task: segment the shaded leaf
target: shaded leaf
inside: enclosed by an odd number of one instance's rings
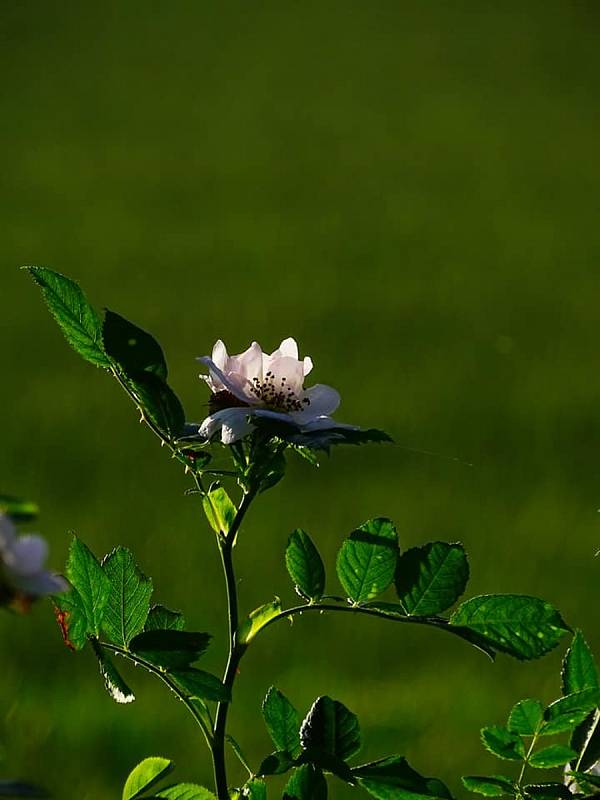
[[[390,756],[355,768],[351,770],[361,786],[378,800],[419,800],[419,798],[434,797],[451,800],[451,796],[446,786],[439,780],[424,777],[414,770],[402,756]]]
[[[94,651],[99,663],[100,672],[103,678],[106,690],[115,702],[122,704],[127,704],[135,701],[135,696],[121,676],[110,657],[97,641],[92,641]]]
[[[361,735],[357,717],[346,707],[341,703],[323,695],[316,700],[302,723],[300,731],[300,739],[302,747],[309,750],[321,751],[341,759],[346,760],[359,751],[361,746]]]
[[[158,757],[151,757],[145,759],[141,762],[132,770],[127,779],[122,794],[122,800],[134,800],[168,774],[172,770],[173,766],[172,762],[166,758]]]
[[[140,571],[130,551],[123,547],[117,547],[102,561],[102,567],[110,582],[111,590],[101,627],[111,641],[127,648],[131,639],[143,630],[149,613],[150,599],[153,589],[152,581]]]
[[[543,721],[544,709],[540,701],[533,699],[525,699],[517,703],[510,712],[507,727],[510,732],[523,735],[534,735],[537,731]]]
[[[465,590],[469,576],[469,567],[463,545],[443,542],[433,542],[420,547],[413,548],[400,555],[396,570],[396,589],[401,603],[408,614],[429,615],[441,613],[453,605]]]
[[[296,753],[300,746],[299,725],[299,719],[297,711],[284,694],[274,687],[270,687],[264,699],[262,706],[262,713],[270,736],[277,750],[286,752],[292,755]]]
[[[258,776],[265,776],[283,774],[293,767],[295,763],[289,752],[285,751],[275,751],[264,758],[257,772]]]
[[[283,800],[326,800],[327,796],[327,786],[326,781],[321,770],[312,764],[305,764],[295,769],[284,790]]]
[[[501,759],[521,761],[525,756],[525,748],[520,736],[501,726],[484,727],[481,731],[481,738],[484,745],[488,750]]]
[[[589,772],[576,771],[569,771],[569,775],[577,780],[577,783],[581,785],[586,784],[590,787],[592,787],[597,790],[600,789],[600,774],[596,774]]]
[[[125,381],[130,390],[134,395],[145,417],[151,421],[155,427],[159,429],[166,439],[171,440],[176,439],[181,433],[185,425],[185,414],[180,401],[177,396],[167,383],[155,373],[143,371],[126,375]]]
[[[173,630],[182,631],[185,627],[185,618],[181,612],[174,611],[162,605],[156,604],[150,610],[144,628],[145,631],[161,630]]]
[[[281,612],[281,601],[277,598],[273,601],[265,604],[259,607],[250,613],[247,619],[242,622],[238,630],[237,637],[238,644],[248,644],[261,629],[272,619]]]
[[[165,669],[186,669],[204,653],[208,646],[212,635],[205,633],[189,632],[174,630],[153,630],[138,634],[130,643],[130,649],[141,657]]]
[[[538,751],[531,756],[528,760],[530,766],[538,768],[550,768],[563,766],[574,758],[576,754],[571,748],[558,744],[553,744]]]
[[[294,582],[297,594],[310,600],[317,600],[323,595],[325,587],[325,569],[319,553],[309,535],[301,529],[297,529],[290,535],[285,554],[286,566],[289,574]]]
[[[166,382],[167,377],[167,366],[163,352],[157,341],[148,333],[113,311],[106,309],[103,327],[103,340],[105,352],[119,364],[128,375],[138,372],[146,371],[154,373]]]
[[[171,676],[182,689],[191,697],[205,700],[216,701],[229,701],[231,698],[229,691],[218,677],[206,671],[190,668],[191,669],[171,671]]]
[[[210,525],[216,533],[228,534],[237,514],[237,510],[226,491],[223,487],[219,487],[212,489],[205,495],[202,500],[204,512]]]
[[[365,523],[355,530],[343,544],[338,554],[336,566],[339,580],[348,596],[356,603],[361,603],[372,599],[383,592],[392,583],[398,557],[398,542],[396,530],[392,522],[385,518],[376,518]]]
[[[600,711],[596,710],[576,729],[571,739],[571,746],[578,754],[576,768],[582,770],[587,770],[593,767],[600,759]]]
[[[537,598],[520,595],[484,595],[464,602],[451,616],[450,621],[452,625],[464,626],[485,637],[496,649],[507,653],[522,661],[540,657],[555,647],[560,639],[569,629],[557,610],[547,603]]]
[[[493,775],[495,776],[463,776],[462,781],[463,785],[470,791],[489,797],[511,796],[515,796],[517,792],[514,783],[506,777]]]
[[[39,514],[39,507],[33,502],[20,498],[8,495],[0,495],[0,514],[6,514],[15,521],[26,522],[35,519]]]
[[[567,695],[587,689],[600,689],[600,678],[593,654],[581,631],[577,630],[563,661],[562,678],[563,694]]]
[[[86,545],[75,536],[71,543],[66,568],[66,574],[71,584],[77,591],[81,609],[85,617],[88,634],[98,636],[100,631],[111,590],[111,583],[96,558]]]
[[[530,784],[523,786],[525,795],[532,798],[547,798],[551,797],[558,798],[563,798],[563,800],[571,800],[572,795],[568,788],[563,783],[553,782],[548,783]]]
[[[79,286],[69,278],[47,268],[35,266],[30,266],[25,268],[40,287],[48,308],[70,345],[86,360],[98,366],[109,367],[109,360],[104,351],[102,340],[102,330],[100,318],[89,303]]]

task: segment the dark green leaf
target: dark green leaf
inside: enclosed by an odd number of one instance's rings
[[[182,631],[185,627],[185,618],[182,613],[175,611],[169,609],[163,605],[157,604],[150,609],[144,628],[146,631],[159,630],[175,630]]]
[[[130,643],[130,649],[144,659],[165,669],[185,670],[203,654],[207,648],[211,638],[210,634],[172,630],[153,630],[138,634]]]
[[[231,698],[230,693],[219,678],[210,673],[201,670],[190,668],[191,669],[172,671],[171,676],[180,687],[191,697],[205,700],[216,701],[229,701]]]
[[[70,591],[53,597],[56,619],[61,631],[65,643],[71,650],[80,650],[86,645],[88,634],[88,622],[81,598],[77,590],[72,587]]]
[[[98,366],[109,367],[109,361],[103,349],[101,320],[88,302],[83,292],[74,281],[58,273],[44,267],[30,266],[26,268],[35,282],[39,285],[49,310],[69,343],[84,359]]]
[[[75,536],[71,542],[66,569],[66,574],[73,587],[77,590],[82,610],[85,616],[88,634],[98,636],[100,631],[111,590],[111,584],[98,561],[86,545]]]
[[[495,776],[463,776],[462,781],[463,785],[470,791],[489,797],[511,796],[515,796],[517,792],[515,786],[512,781],[503,776]]]
[[[420,547],[413,548],[403,553],[399,558],[396,570],[396,587],[400,601],[408,614],[429,615],[441,613],[454,604],[464,591],[469,577],[469,569],[466,555],[462,545],[443,542],[433,542]]]
[[[508,729],[501,726],[491,726],[481,729],[481,738],[484,745],[488,750],[501,759],[521,761],[525,756],[525,750],[524,745],[521,739],[517,734],[511,733]]]
[[[361,786],[369,792],[377,800],[418,800],[423,797],[442,798],[446,800],[451,800],[451,796],[446,786],[439,780],[423,777],[410,766],[404,757],[396,756],[391,756],[355,768],[351,770]]]
[[[277,750],[285,751],[292,755],[296,753],[300,746],[299,727],[299,719],[297,711],[287,698],[276,687],[271,687],[268,691],[262,705],[262,713],[270,736]]]
[[[293,774],[287,784],[284,791],[283,800],[326,800],[327,796],[327,785],[322,771],[317,767],[312,764],[305,764],[295,769]]]
[[[537,598],[519,595],[485,595],[466,601],[450,617],[450,624],[467,627],[483,637],[498,650],[505,652],[522,661],[540,657],[555,647],[560,639],[569,629],[557,610],[547,603]]]
[[[299,595],[310,600],[317,600],[323,595],[325,586],[325,571],[323,563],[319,554],[309,535],[301,529],[296,529],[290,536],[285,555],[287,570],[295,584],[296,590]]]
[[[39,507],[34,503],[30,501],[8,495],[0,495],[0,514],[6,514],[15,521],[27,522],[36,518],[39,513]]]
[[[219,486],[219,487],[212,489],[204,496],[202,501],[205,514],[211,526],[216,533],[228,534],[238,511],[224,488]]]
[[[180,783],[166,788],[156,793],[155,797],[164,800],[216,800],[215,795],[207,789],[199,785],[188,783]]]
[[[535,798],[562,798],[562,800],[572,800],[572,794],[564,783],[551,782],[549,783],[529,784],[524,786],[524,792],[526,797]]]
[[[96,640],[92,640],[93,649],[98,660],[101,674],[107,691],[114,701],[120,704],[127,704],[135,701],[135,696],[123,679],[119,673],[112,660],[106,652]]]
[[[166,382],[155,373],[144,371],[127,375],[125,379],[126,384],[134,395],[145,417],[169,440],[176,439],[181,433],[185,424],[185,414],[181,403],[176,395]]]
[[[527,761],[532,767],[543,768],[552,768],[562,766],[569,762],[577,755],[572,749],[559,744],[554,744],[540,750],[532,755]]]
[[[105,352],[120,365],[127,375],[145,371],[154,373],[166,382],[167,377],[167,366],[162,349],[154,337],[116,313],[106,309],[103,327],[103,339]]]
[[[577,630],[563,661],[562,676],[563,694],[567,695],[587,689],[600,689],[600,679],[597,666],[590,648],[585,640],[581,631]]]
[[[139,570],[130,551],[123,547],[117,547],[102,561],[102,566],[111,584],[111,590],[101,627],[111,641],[127,648],[131,639],[143,630],[149,613],[150,599],[153,590],[152,581]]]
[[[535,735],[543,720],[544,709],[540,701],[533,699],[527,699],[518,702],[511,710],[507,726],[509,731],[516,734],[527,735]]]
[[[294,761],[289,752],[285,751],[277,751],[267,756],[262,762],[257,773],[260,776],[265,776],[282,774],[286,772],[294,766]]]
[[[365,523],[355,530],[343,544],[337,556],[337,571],[338,577],[349,598],[356,603],[361,603],[372,599],[386,590],[393,580],[398,556],[398,545],[397,534],[392,522],[384,518],[376,518]]]
[[[49,798],[50,796],[45,790],[39,787],[19,781],[5,780],[0,780],[0,797],[15,798]]]
[[[281,602],[277,597],[274,601],[264,604],[250,613],[246,620],[242,622],[238,630],[237,637],[238,644],[248,644],[260,630],[281,612]]]
[[[342,760],[346,760],[359,751],[361,746],[361,735],[357,717],[341,703],[323,695],[315,701],[302,724],[300,732],[300,740],[303,748],[333,755]]]
[[[592,787],[595,789],[600,789],[600,774],[596,774],[588,772],[578,771],[569,771],[569,775],[577,780],[577,783],[581,785],[585,783],[590,787]]]
[[[325,773],[330,773],[349,784],[354,785],[356,781],[351,769],[345,761],[341,758],[328,752],[318,749],[309,748],[303,749],[300,755],[296,760],[296,765],[311,763],[319,767]]]
[[[577,751],[578,755],[576,767],[581,770],[588,770],[600,760],[600,711],[596,710],[576,729],[571,739],[571,747]]]
[[[122,800],[134,800],[168,774],[172,770],[173,766],[172,762],[167,759],[159,757],[151,757],[145,759],[136,766],[129,775],[125,784],[122,795]]]
[[[590,712],[597,708],[600,701],[600,689],[594,688],[580,691],[564,696],[550,705],[544,713],[544,724],[541,731],[546,734],[554,734],[572,730],[586,719]]]

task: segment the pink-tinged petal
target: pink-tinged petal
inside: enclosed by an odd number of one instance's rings
[[[48,553],[48,546],[46,541],[42,537],[35,535],[27,535],[18,538],[13,544],[11,548],[5,555],[4,559],[6,567],[10,572],[25,576],[36,574],[41,570],[46,560]]]
[[[16,528],[10,517],[5,514],[0,514],[0,553],[7,549],[9,549],[13,544],[17,535]]]
[[[196,359],[208,367],[210,371],[210,380],[209,384],[213,392],[227,390],[236,397],[244,402],[255,402],[255,396],[250,392],[251,384],[244,376],[234,373],[227,375],[217,367],[210,357],[205,356]]]
[[[304,424],[315,418],[332,414],[338,407],[341,401],[339,393],[333,388],[322,384],[318,384],[305,391],[304,396],[311,402],[298,412],[293,412],[294,419],[300,424]]]
[[[300,394],[302,390],[304,376],[303,371],[303,364],[296,359],[286,356],[282,356],[271,361],[269,365],[269,371],[274,375],[274,387],[276,391],[291,389],[296,394]],[[265,381],[269,378],[265,372]]]
[[[224,371],[229,374],[236,373],[242,376],[250,382],[255,378],[262,382],[263,373],[262,369],[263,365],[263,355],[261,347],[257,342],[253,342],[249,348],[241,354],[230,357],[228,362]]]
[[[41,596],[64,592],[69,589],[69,584],[62,576],[50,573],[43,570],[33,575],[23,576],[19,576],[13,581],[15,588],[27,595],[36,596]]]
[[[226,347],[223,341],[219,339],[215,344],[212,351],[212,360],[219,369],[224,370],[226,366],[228,358],[228,355]]]
[[[307,356],[303,359],[303,367],[304,377],[305,377],[312,371],[313,367],[313,363],[311,358]]]

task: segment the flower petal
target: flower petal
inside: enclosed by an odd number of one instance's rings
[[[278,391],[283,388],[285,390],[290,389],[296,394],[300,394],[302,390],[304,375],[302,362],[288,356],[281,356],[270,361],[268,369],[272,374],[275,388]],[[265,381],[266,381],[268,373],[265,373]]]
[[[311,358],[307,356],[303,359],[303,365],[304,377],[305,377],[312,371],[313,367],[313,363]]]
[[[250,427],[246,420],[252,409],[244,407],[234,407],[220,410],[206,418],[201,424],[198,432],[200,436],[206,439],[211,439],[218,431],[222,432],[221,440],[227,444],[232,442],[249,432]],[[225,437],[228,439],[233,436],[237,437],[225,442]],[[240,436],[240,431],[244,431]]]
[[[224,370],[228,359],[229,358],[226,347],[223,341],[219,339],[215,344],[212,351],[212,360],[219,369]]]
[[[277,351],[271,354],[274,357],[286,356],[298,360],[298,345],[294,338],[288,337],[282,341]]]
[[[235,373],[231,373],[227,375],[220,369],[216,365],[212,359],[207,356],[197,358],[197,360],[209,367],[210,374],[208,382],[213,392],[221,391],[224,389],[228,391],[236,397],[244,402],[256,402],[256,397],[250,393],[251,385],[245,376]],[[207,376],[199,376],[205,380]]]
[[[299,412],[293,412],[294,419],[299,423],[303,425],[318,417],[332,414],[338,407],[341,401],[339,393],[332,387],[322,384],[317,384],[305,391],[304,396],[309,399],[310,403]]]
[[[15,588],[28,595],[37,596],[46,595],[68,591],[69,585],[65,579],[61,576],[43,570],[33,575],[27,576],[18,576],[14,581]]]
[[[5,566],[10,573],[22,576],[30,576],[39,572],[42,568],[46,560],[48,553],[48,546],[46,541],[42,537],[35,535],[26,535],[18,538],[13,544],[9,551],[5,553],[4,558]]]
[[[10,517],[5,514],[0,514],[0,552],[1,552],[11,547],[16,537],[16,528]]]
[[[239,355],[231,356],[225,366],[224,371],[227,374],[237,373],[246,379],[251,382],[256,378],[262,382],[263,370],[263,354],[260,346],[255,340],[248,349]]]

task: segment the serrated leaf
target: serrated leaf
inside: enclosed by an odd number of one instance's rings
[[[168,759],[160,757],[151,757],[145,759],[141,762],[132,770],[127,779],[122,794],[122,800],[134,800],[168,774],[172,770],[173,766],[172,762]]]
[[[268,732],[277,750],[285,751],[292,755],[296,753],[300,745],[299,728],[299,717],[295,708],[282,692],[272,686],[267,692],[262,705],[262,712]]]
[[[315,701],[301,725],[300,734],[300,741],[303,748],[330,754],[342,760],[346,760],[359,751],[361,746],[361,738],[360,729],[357,717],[346,707],[341,703],[323,695]]]
[[[210,634],[204,633],[173,630],[153,630],[138,634],[130,643],[130,650],[143,658],[164,669],[185,670],[205,652],[212,638]]]
[[[252,779],[246,783],[242,789],[241,798],[245,798],[247,800],[267,800],[267,787],[263,780],[256,779]]]
[[[167,378],[167,366],[163,352],[157,341],[148,333],[113,311],[106,309],[103,327],[103,340],[105,352],[121,366],[127,375],[145,371],[157,374],[165,382]]]
[[[544,709],[542,704],[539,700],[531,699],[527,699],[517,702],[510,713],[507,725],[508,730],[512,733],[529,736],[535,734],[543,721]]]
[[[191,697],[205,700],[216,701],[230,701],[231,696],[229,691],[218,677],[206,671],[191,668],[184,670],[175,670],[170,673],[175,682]]]
[[[19,781],[7,780],[0,780],[0,797],[15,798],[49,798],[50,796],[47,791],[37,786]]]
[[[597,708],[600,701],[600,689],[587,689],[564,696],[550,705],[544,713],[544,724],[541,731],[545,734],[554,734],[566,731],[572,730],[586,719],[590,712]]]
[[[562,766],[572,760],[577,754],[571,748],[558,744],[553,744],[538,751],[531,756],[528,760],[530,766],[538,768],[550,768]]]
[[[286,567],[290,576],[294,582],[297,593],[309,600],[317,600],[323,595],[325,587],[325,569],[319,553],[309,535],[301,529],[297,529],[290,535],[285,554]]]
[[[88,302],[83,292],[75,282],[59,273],[44,267],[30,266],[25,268],[41,289],[48,308],[70,345],[86,360],[98,366],[109,367],[109,361],[103,349],[101,321],[96,312]]]
[[[88,623],[81,599],[77,590],[72,587],[70,591],[52,597],[55,608],[55,616],[63,637],[64,643],[73,651],[81,650],[86,645],[88,634]]]
[[[78,538],[74,537],[71,543],[66,568],[66,574],[71,584],[77,591],[83,612],[86,620],[87,634],[98,636],[102,625],[106,608],[111,592],[111,583],[96,558],[88,547]]]
[[[111,589],[102,624],[103,630],[111,641],[127,648],[131,639],[143,630],[149,613],[150,599],[153,589],[152,580],[142,573],[129,550],[123,547],[117,547],[102,561],[102,567],[110,582]]]
[[[392,522],[385,518],[376,518],[365,523],[355,530],[343,544],[338,554],[336,566],[338,577],[348,597],[356,603],[362,603],[372,599],[383,592],[392,583],[398,557],[398,542],[396,530]]]
[[[127,375],[125,381],[130,390],[134,395],[144,415],[159,429],[167,440],[176,440],[183,430],[185,425],[185,413],[178,397],[167,383],[157,374],[145,370]]]
[[[495,776],[466,776],[462,777],[462,783],[469,791],[481,794],[487,797],[516,796],[516,788],[512,781],[503,776]]]
[[[419,547],[415,547],[401,554],[398,560],[395,580],[396,588],[401,604],[410,615],[428,615],[439,614],[452,606],[464,592],[469,578],[469,566],[463,546],[459,544],[452,544],[437,541]]]
[[[252,611],[246,619],[241,624],[237,633],[237,640],[239,644],[248,644],[264,626],[281,612],[281,601],[277,598],[273,601],[265,604]]]
[[[0,495],[0,514],[5,514],[10,517],[15,521],[20,522],[26,522],[35,519],[39,514],[39,507],[34,503],[25,499],[7,495]]]
[[[571,739],[570,745],[578,754],[576,768],[584,771],[593,767],[600,759],[600,710],[596,710],[588,716],[584,722],[577,727]]]
[[[120,704],[127,704],[135,701],[135,696],[118,671],[110,657],[102,647],[96,640],[92,640],[93,649],[99,664],[100,673],[104,681],[105,688],[113,700]]]
[[[600,689],[600,678],[593,654],[581,631],[577,629],[563,661],[562,676],[563,694],[570,694],[587,689]]]
[[[547,603],[537,598],[520,595],[484,595],[464,602],[451,616],[449,624],[466,627],[485,637],[495,648],[521,660],[528,660],[540,657],[554,648],[560,639],[569,629],[557,610]]]
[[[421,798],[442,798],[446,800],[451,800],[451,796],[446,786],[439,780],[424,777],[414,770],[402,756],[390,756],[355,768],[351,770],[361,786],[378,800],[421,800]]]
[[[572,794],[564,784],[555,782],[531,784],[523,786],[525,796],[532,798],[561,798],[564,800],[571,800]]]
[[[326,781],[322,772],[319,768],[312,764],[305,764],[295,769],[284,790],[283,800],[326,800],[327,796],[327,786]]]
[[[218,487],[210,490],[202,499],[203,507],[205,514],[210,525],[216,533],[228,534],[237,514],[237,510],[226,491],[223,487]]]
[[[145,631],[159,630],[175,630],[182,631],[185,627],[186,622],[184,615],[180,612],[172,610],[162,605],[156,604],[150,610],[144,628]]]
[[[295,763],[289,752],[285,751],[277,751],[270,754],[263,759],[257,773],[260,776],[265,776],[283,774],[293,767]]]
[[[156,793],[155,797],[165,800],[216,800],[215,795],[204,787],[195,784],[187,783],[179,783],[166,788]]]
[[[484,727],[481,731],[481,738],[484,745],[489,751],[498,757],[507,760],[513,760],[520,761],[524,759],[525,755],[525,748],[520,736],[501,726]]]
[[[579,785],[585,784],[596,789],[600,789],[600,774],[595,774],[591,772],[586,772],[574,770],[567,773],[570,777],[574,777]]]

